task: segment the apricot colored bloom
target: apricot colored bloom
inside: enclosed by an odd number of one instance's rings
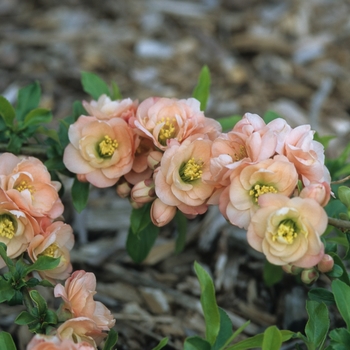
[[[28,344],[26,350],[95,350],[96,347],[86,342],[82,342],[76,343],[70,339],[66,339],[62,340],[56,336],[45,335],[41,334],[36,334],[31,340]]]
[[[20,210],[12,200],[8,197],[2,189],[0,189],[0,242],[4,243],[7,247],[7,256],[12,259],[17,257],[25,251],[35,234],[39,232],[39,226],[35,219],[25,212]],[[0,268],[6,266],[2,258],[0,258]]]
[[[204,213],[207,209],[206,202],[213,192],[215,186],[202,182],[202,173],[208,169],[210,158],[210,152],[212,141],[204,138],[192,140],[188,139],[181,144],[174,144],[165,151],[162,158],[160,166],[154,173],[155,187],[156,194],[164,204],[178,207],[183,213],[196,215]]]
[[[101,302],[95,301],[93,299],[94,294],[96,294],[96,278],[94,274],[80,270],[81,271],[76,271],[65,281],[65,286],[58,284],[55,286],[54,293],[55,297],[61,297],[64,302],[63,308],[71,312],[74,317],[85,317],[95,322],[98,328],[98,329],[107,331],[114,326],[115,320],[110,312]]]
[[[190,136],[197,133],[207,134],[210,139],[215,139],[221,130],[220,124],[212,118],[206,118],[201,110],[199,101],[193,98],[178,100],[178,99],[151,97],[142,102],[138,107],[136,115],[135,126],[142,131],[153,140],[155,146],[162,150],[168,149],[168,140],[174,139],[181,143]]]
[[[107,335],[107,333],[103,332],[97,325],[94,321],[86,317],[78,317],[69,319],[58,327],[56,335],[62,340],[70,340],[76,343],[87,343],[96,348]]]
[[[269,262],[276,265],[281,265],[292,264],[298,267],[309,268],[318,264],[324,255],[324,246],[320,239],[327,227],[328,220],[327,215],[323,208],[313,199],[296,197],[290,198],[281,194],[266,194],[258,198],[258,202],[260,207],[253,216],[249,225],[247,235],[248,243],[256,250],[264,253]]]
[[[63,205],[58,194],[61,184],[57,181],[51,181],[51,176],[47,169],[41,161],[34,157],[21,158],[9,153],[0,154],[0,171],[1,187],[12,200],[16,203],[19,208],[24,210],[34,217],[39,217],[48,216],[54,220],[63,213]]]
[[[133,101],[129,98],[121,100],[111,100],[111,98],[104,94],[99,97],[97,101],[93,100],[89,103],[83,100],[83,105],[88,114],[97,118],[101,120],[108,120],[112,118],[123,118],[127,123],[129,119],[135,116],[136,111],[138,103],[135,101]]]
[[[114,185],[119,179],[123,175],[127,173],[131,170],[134,158],[134,153],[135,149],[134,142],[134,135],[132,130],[124,120],[120,118],[114,118],[107,121],[101,121],[94,117],[80,116],[76,122],[70,126],[68,134],[70,143],[65,149],[63,160],[67,169],[74,173],[84,175],[86,180],[97,187],[108,187]]]
[[[161,227],[167,224],[173,219],[175,215],[177,210],[175,206],[171,206],[164,203],[158,198],[156,198],[152,204],[150,212],[151,219],[154,225]]]
[[[42,225],[43,232],[35,236],[30,242],[28,249],[29,258],[34,262],[41,256],[49,256],[55,258],[60,258],[59,264],[56,268],[42,271],[38,271],[39,275],[44,279],[47,279],[54,283],[58,280],[63,280],[67,278],[72,271],[72,266],[70,262],[70,251],[74,245],[74,238],[73,231],[70,225],[64,223],[59,221],[52,223],[46,223]]]
[[[257,163],[244,166],[241,171],[233,174],[229,188],[229,201],[225,213],[230,222],[234,225],[247,229],[252,215],[259,209],[258,200],[261,195],[267,193],[280,193],[287,196],[291,195],[296,187],[298,179],[298,175],[294,166],[286,157],[277,155],[272,159],[268,159]]]

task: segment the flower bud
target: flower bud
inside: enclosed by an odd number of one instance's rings
[[[117,183],[116,190],[117,194],[122,198],[125,198],[129,196],[132,188],[132,185],[124,179]]]
[[[317,280],[319,276],[319,272],[314,268],[309,268],[311,269],[304,269],[301,274],[301,279],[303,283],[310,285],[316,281],[318,281]]]
[[[150,213],[151,215],[151,219],[154,225],[161,227],[165,225],[171,221],[174,217],[176,213],[176,209],[178,209],[174,206],[170,206],[164,203],[158,198],[153,202]]]
[[[86,179],[86,174],[77,174],[76,176],[79,182],[84,182],[82,183],[86,182],[85,183],[89,181]]]
[[[130,199],[130,203],[133,209],[139,209],[144,206],[145,203],[136,202]]]
[[[308,186],[304,187],[300,193],[300,197],[303,198],[311,198],[317,201],[320,205],[324,207],[328,202],[330,198],[331,190],[330,185],[326,182],[322,182],[324,183],[312,183]]]
[[[147,158],[147,162],[149,167],[153,170],[158,167],[162,158],[163,154],[162,152],[158,151],[153,151],[151,152],[150,152]]]
[[[154,180],[151,178],[142,181],[138,183],[132,188],[131,193],[131,198],[134,202],[141,203],[146,203],[151,201],[155,199],[156,197]]]
[[[334,264],[334,260],[333,259],[330,255],[326,254],[325,254],[322,259],[318,264],[317,267],[320,272],[325,273],[330,272],[333,268]]]
[[[294,275],[297,275],[301,273],[303,269],[300,267],[298,267],[292,264],[286,264],[288,265],[283,265],[282,268],[286,273]]]

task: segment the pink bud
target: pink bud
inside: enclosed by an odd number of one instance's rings
[[[322,259],[318,264],[317,267],[320,272],[324,273],[328,272],[332,270],[334,265],[334,261],[333,259],[330,255],[326,254],[325,254]]]
[[[78,181],[82,182],[86,182],[85,183],[89,181],[86,179],[86,174],[77,174],[77,177]]]
[[[303,269],[294,265],[290,264],[286,264],[288,265],[283,265],[282,268],[286,273],[294,275],[297,275],[302,272]]]
[[[124,179],[117,183],[116,190],[117,194],[122,198],[125,198],[129,196],[131,191],[132,185]]]
[[[301,274],[301,278],[302,282],[309,285],[313,283],[317,280],[319,276],[319,272],[314,268],[309,268],[311,269],[304,269]]]
[[[150,152],[147,158],[148,166],[153,170],[158,167],[162,158],[163,154],[162,152],[158,151],[154,151]]]
[[[131,193],[131,199],[136,202],[139,203],[146,203],[156,199],[154,179],[147,179],[138,183],[132,188]]]
[[[164,203],[158,198],[153,202],[150,213],[151,215],[151,219],[154,225],[161,227],[165,225],[171,221],[174,217],[176,213],[176,209],[178,209],[174,206],[170,206]]]
[[[320,205],[324,207],[328,202],[330,198],[331,190],[330,185],[326,182],[322,182],[324,183],[312,183],[308,186],[304,187],[300,193],[300,197],[303,198],[311,198],[317,201]]]

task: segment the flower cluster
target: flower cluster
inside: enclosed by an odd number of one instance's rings
[[[320,239],[327,226],[327,216],[323,208],[330,198],[330,175],[324,164],[324,150],[322,145],[313,139],[313,132],[308,124],[293,128],[280,118],[266,124],[259,115],[247,113],[229,132],[223,133],[220,124],[212,118],[207,118],[200,109],[200,102],[193,98],[181,99],[151,97],[140,103],[128,99],[113,101],[104,94],[96,101],[82,103],[89,115],[80,117],[69,129],[69,143],[64,153],[64,163],[69,170],[77,174],[79,181],[87,181],[98,187],[108,187],[116,184],[118,195],[129,198],[134,208],[138,208],[152,201],[150,216],[156,226],[163,226],[171,221],[178,210],[189,218],[205,213],[209,205],[218,205],[223,216],[234,225],[248,230],[248,241],[253,248],[264,253],[270,262],[277,265],[291,264],[305,268],[317,265],[324,255],[324,247]]]
[[[66,279],[72,271],[69,252],[75,243],[72,228],[62,221],[63,205],[58,194],[61,184],[56,181],[51,181],[50,173],[41,161],[33,157],[18,157],[10,153],[2,153],[0,157],[0,241],[7,246],[7,255],[12,259],[26,252],[33,263],[41,256],[48,256],[60,259],[59,265],[51,270],[38,271],[41,277],[47,279],[53,283],[58,279]],[[6,265],[0,257],[0,269]]]

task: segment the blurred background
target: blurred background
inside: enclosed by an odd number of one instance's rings
[[[70,114],[73,101],[88,99],[80,84],[81,70],[99,74],[107,83],[116,82],[123,96],[141,101],[150,96],[189,98],[204,64],[209,67],[212,80],[211,93],[206,116],[216,118],[253,112],[263,116],[268,109],[279,113],[293,126],[308,123],[322,135],[336,135],[327,152],[329,156],[336,156],[350,139],[350,3],[346,0],[195,0],[187,1],[165,0],[60,0],[0,0],[0,92],[14,103],[18,89],[35,80],[40,82],[43,94],[41,107],[52,108],[56,122]],[[306,317],[304,307],[305,288],[288,277],[274,287],[265,287],[262,282],[263,259],[246,247],[245,233],[228,226],[214,209],[204,217],[190,223],[188,245],[180,256],[174,256],[174,227],[165,229],[146,263],[141,266],[133,265],[124,250],[130,210],[128,202],[117,198],[114,191],[96,190],[91,194],[89,206],[82,214],[76,216],[70,208],[66,220],[71,220],[77,233],[77,243],[73,258],[75,269],[82,268],[96,272],[101,300],[114,311],[117,318],[116,329],[120,332],[119,349],[151,349],[163,335],[171,337],[168,349],[181,349],[185,336],[204,333],[204,323],[198,308],[199,287],[192,269],[194,259],[202,262],[213,275],[217,287],[219,304],[227,309],[236,328],[249,318],[252,322],[245,335],[253,334],[274,323],[281,328],[302,327]],[[13,325],[13,310],[2,307],[0,325],[14,333],[24,332]],[[23,345],[28,337],[23,333],[18,339]]]

